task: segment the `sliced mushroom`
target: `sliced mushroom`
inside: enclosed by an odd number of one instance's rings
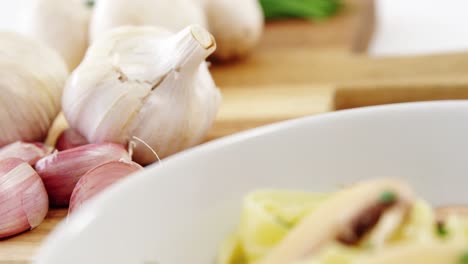
[[[400,205],[395,207],[391,208],[384,213],[381,217],[378,222],[373,229],[369,233],[367,240],[367,244],[372,245],[372,247],[377,249],[384,247],[386,243],[395,232],[397,227],[398,227],[405,221],[406,215],[406,208],[402,208]]]
[[[445,206],[436,208],[435,212],[437,221],[444,221],[449,215],[453,215],[465,218],[468,218],[468,206],[460,205],[452,205],[448,206]]]
[[[468,258],[467,251],[467,244],[458,242],[456,243],[441,242],[435,243],[408,244],[390,247],[372,254],[368,254],[353,261],[353,263],[360,264],[390,264],[401,263],[422,264],[461,263],[459,264],[466,263]]]
[[[415,198],[409,187],[402,182],[390,179],[379,179],[359,183],[343,190],[338,192],[320,205],[283,239],[260,264],[287,264],[306,259],[314,255],[325,245],[334,240],[349,244],[358,243],[381,219],[385,219],[387,213],[400,215],[395,218],[401,221],[387,221],[393,225],[389,229],[396,230],[401,224],[402,220],[408,213]]]

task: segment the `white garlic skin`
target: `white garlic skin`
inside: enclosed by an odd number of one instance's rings
[[[0,32],[0,146],[19,141],[33,142],[41,141],[45,138],[53,120],[60,110],[62,90],[68,74],[67,68],[63,60],[55,51],[40,43],[14,33]]]
[[[63,58],[67,64],[68,68],[72,70],[80,63],[85,53],[88,46],[88,31],[90,15],[90,9],[80,0],[31,0],[27,7],[23,29],[25,34],[33,38],[45,43],[58,52]]]
[[[191,26],[176,34],[172,34],[164,30],[151,27],[123,27],[110,32],[95,42],[89,49],[83,62],[73,73],[66,85],[63,98],[63,111],[72,128],[76,129],[91,142],[110,142],[126,144],[135,137],[141,139],[157,152],[160,157],[165,157],[201,142],[214,121],[221,99],[221,95],[212,78],[204,60],[216,47],[211,35],[199,26]],[[156,156],[142,144],[137,144],[133,156],[135,161],[143,165],[155,162]]]
[[[258,0],[202,0],[207,17],[209,29],[217,41],[218,47],[213,56],[217,60],[223,61],[235,59],[243,57],[253,50],[260,40],[264,26],[264,17],[263,12]]]
[[[93,41],[101,36],[105,32],[120,26],[153,26],[162,27],[175,32],[179,31],[192,24],[197,24],[206,27],[207,24],[205,15],[201,5],[192,0],[98,0],[94,5],[90,26],[90,40]]]

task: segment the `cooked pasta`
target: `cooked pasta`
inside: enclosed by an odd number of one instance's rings
[[[244,200],[240,223],[237,229],[222,245],[218,257],[218,264],[380,264],[403,263],[421,264],[436,263],[468,264],[468,218],[464,206],[449,210],[434,210],[431,205],[415,195],[411,188],[402,181],[390,179],[378,179],[358,183],[333,193],[325,194],[275,190],[259,190],[247,195]]]

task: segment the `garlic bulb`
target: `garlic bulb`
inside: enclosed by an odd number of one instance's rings
[[[86,51],[88,44],[88,29],[90,14],[90,9],[80,0],[32,0],[30,4],[26,5],[27,7],[24,24],[24,33],[29,36],[45,43],[58,52],[63,58],[67,64],[69,69],[72,70],[80,63]]]
[[[43,221],[48,211],[48,199],[46,191],[40,178],[31,166],[22,160],[14,158],[9,158],[0,161],[0,238],[8,237],[35,228]]]
[[[34,165],[37,161],[52,152],[52,148],[45,145],[41,143],[27,143],[18,141],[18,142],[13,143],[3,147],[0,150],[0,160],[8,158],[17,158],[22,160],[30,164],[30,165]]]
[[[66,84],[63,99],[63,111],[72,128],[76,129],[91,142],[110,142],[126,144],[136,137],[151,146],[160,156],[164,157],[201,142],[213,122],[221,100],[219,89],[215,85],[204,61],[215,49],[216,45],[211,35],[200,26],[191,26],[174,35],[151,27],[124,27],[111,32],[94,43],[89,49],[83,62],[74,72]],[[148,164],[156,160],[154,154],[144,144],[136,144],[133,159],[141,164]]]
[[[136,163],[132,162],[113,161],[111,162],[105,163],[90,170],[79,180],[75,187],[71,196],[70,202],[69,213],[71,213],[82,206],[86,202],[99,193],[111,185],[125,177],[135,172],[144,169]]]
[[[62,89],[68,74],[66,66],[58,54],[44,45],[14,33],[0,32],[0,146],[21,140],[29,142],[42,141],[46,136],[51,123],[59,111]]]
[[[208,20],[209,30],[214,36],[218,44],[218,48],[214,54],[214,57],[219,60],[229,60],[244,56],[257,45],[263,32],[264,18],[262,10],[258,0],[204,0],[204,4]]]
[[[206,17],[200,5],[192,0],[100,0],[95,3],[90,25],[90,38],[92,42],[107,31],[120,26],[143,26],[145,25],[163,27],[175,32],[181,30],[187,26],[192,24],[196,24],[206,26]]]
[[[76,184],[85,173],[91,169],[104,163],[111,161],[132,161],[126,150],[122,146],[114,144],[107,143],[105,144],[91,144],[63,151],[57,152],[43,158],[36,163],[35,168],[37,172],[43,181],[48,193],[51,205],[58,206],[64,206],[68,205],[72,192]]]

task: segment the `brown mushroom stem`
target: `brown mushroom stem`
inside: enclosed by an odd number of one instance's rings
[[[326,244],[334,240],[346,240],[353,243],[363,237],[378,221],[387,210],[391,208],[401,208],[400,212],[404,214],[408,213],[415,198],[409,187],[401,181],[389,179],[377,179],[356,184],[337,193],[327,200],[309,215],[280,242],[260,263],[263,264],[286,264],[300,261],[312,256],[317,252]],[[381,199],[383,194],[392,194],[384,199]]]

